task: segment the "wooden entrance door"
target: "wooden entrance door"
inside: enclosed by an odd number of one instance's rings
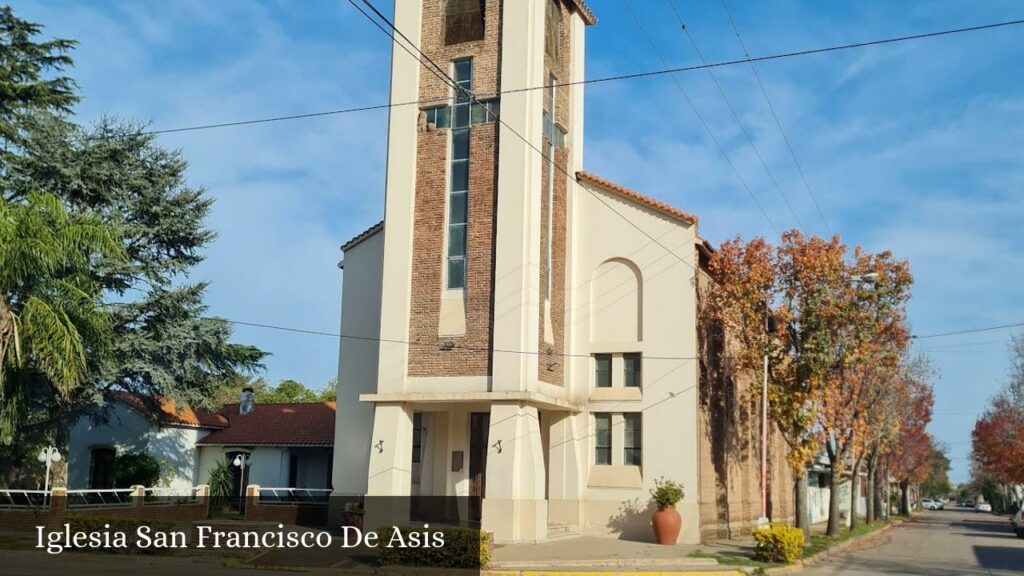
[[[475,521],[480,521],[482,517],[482,500],[485,495],[486,464],[488,449],[489,413],[472,413],[470,425],[469,467],[470,487],[470,520]]]

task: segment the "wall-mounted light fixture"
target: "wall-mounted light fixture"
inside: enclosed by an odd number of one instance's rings
[[[440,343],[438,349],[441,351],[449,351],[455,348],[455,343],[449,340],[447,340]]]
[[[499,438],[492,446],[496,451],[498,454],[502,453],[502,443],[500,439]]]
[[[384,444],[383,440],[379,440],[375,445],[375,446],[378,451],[378,453],[383,453],[383,444]]]

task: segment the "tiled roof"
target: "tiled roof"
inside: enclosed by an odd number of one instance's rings
[[[576,174],[577,181],[591,183],[647,206],[667,215],[684,221],[695,226],[698,222],[698,217],[688,213],[662,202],[590,173],[579,170]]]
[[[226,404],[219,413],[228,419],[228,426],[212,433],[197,442],[200,445],[218,445],[329,446],[334,444],[335,414],[337,405],[333,402],[311,403],[259,403],[258,398],[253,411],[244,415],[238,414],[238,404]]]
[[[597,23],[597,18],[583,0],[570,0],[570,2],[581,14],[586,24],[593,25]]]
[[[154,410],[158,410],[157,419],[160,423],[166,424],[190,426],[194,427],[221,428],[228,426],[228,420],[222,414],[200,409],[195,409],[186,406],[179,410],[174,399],[161,398],[159,407],[153,407],[145,400],[139,396],[125,391],[112,391],[112,396],[117,400],[125,404],[134,410],[145,415],[151,415]]]
[[[384,225],[384,221],[382,220],[356,236],[341,246],[341,250],[345,251],[366,239],[382,229]]]

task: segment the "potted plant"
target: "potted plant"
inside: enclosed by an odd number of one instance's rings
[[[657,543],[664,545],[675,545],[681,530],[681,516],[674,506],[684,498],[683,484],[662,478],[655,479],[655,487],[650,491],[654,502],[657,508],[652,517],[652,526]]]

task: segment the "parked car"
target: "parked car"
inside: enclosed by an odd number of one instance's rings
[[[944,504],[939,500],[930,498],[926,498],[922,500],[922,505],[923,509],[928,510],[944,510]]]
[[[990,503],[984,502],[978,502],[974,508],[976,512],[992,512],[992,507]]]
[[[975,504],[974,500],[968,499],[963,502],[962,506],[969,508],[974,508]]]
[[[1011,520],[1012,525],[1013,529],[1019,539],[1024,539],[1024,508],[1020,509],[1022,510],[1018,510]]]

